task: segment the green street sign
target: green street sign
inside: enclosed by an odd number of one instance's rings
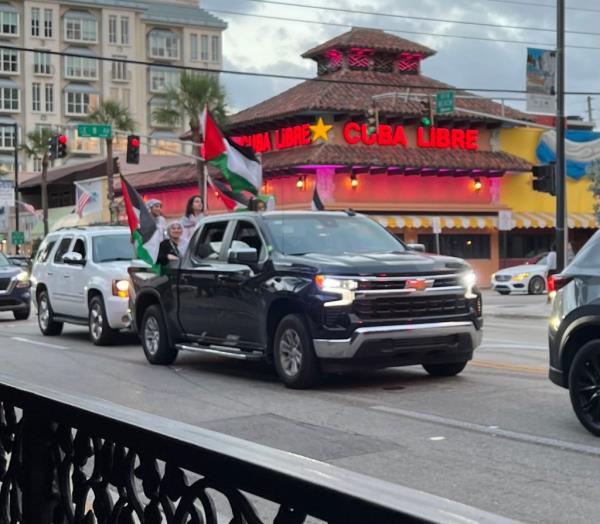
[[[443,92],[436,93],[436,114],[441,114],[450,113],[454,111],[454,100],[455,96],[453,91],[447,91]]]
[[[11,234],[11,243],[14,245],[23,245],[25,242],[25,236],[24,232],[20,231],[12,231]]]
[[[77,128],[78,137],[83,138],[91,138],[89,137],[97,138],[108,139],[112,138],[112,126],[104,124],[80,124]]]

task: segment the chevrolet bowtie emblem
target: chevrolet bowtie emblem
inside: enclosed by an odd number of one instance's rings
[[[405,289],[413,289],[417,291],[423,291],[429,287],[430,287],[430,283],[427,281],[423,279],[411,279],[406,281],[405,285]]]

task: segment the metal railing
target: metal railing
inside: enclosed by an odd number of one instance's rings
[[[451,501],[355,473],[299,456],[93,398],[82,398],[22,383],[0,375],[0,522],[29,524],[138,522],[145,523],[229,522],[235,524],[274,522],[278,524],[301,524],[310,516],[329,523],[350,524],[435,523],[508,523],[506,519]]]

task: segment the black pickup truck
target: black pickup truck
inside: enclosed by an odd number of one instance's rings
[[[153,364],[172,364],[180,349],[247,360],[266,360],[274,364],[280,378],[290,388],[305,388],[316,384],[322,372],[421,364],[433,376],[452,376],[461,372],[482,339],[482,303],[473,272],[467,262],[456,258],[423,254],[412,250],[370,218],[351,212],[243,212],[204,218],[181,262],[172,262],[159,277],[132,267],[131,305],[133,321],[138,329],[146,357]]]

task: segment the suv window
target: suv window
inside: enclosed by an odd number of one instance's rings
[[[199,236],[194,252],[194,258],[204,260],[214,260],[218,259],[222,243],[226,229],[227,229],[228,221],[222,221],[205,224]]]
[[[62,258],[67,252],[73,238],[72,236],[67,236],[62,239],[58,247],[54,257],[54,263],[62,263]]]
[[[82,257],[83,260],[86,260],[86,248],[85,239],[83,238],[77,238],[71,250],[72,252],[79,253]]]
[[[259,256],[259,260],[263,258],[266,254],[266,249],[258,231],[255,226],[255,225],[247,221],[239,221],[233,236],[231,247],[234,248],[243,248],[247,247],[256,249]]]
[[[38,251],[36,259],[36,263],[43,263],[47,262],[51,252],[56,243],[56,239],[51,239],[53,240],[46,241],[41,245]]]

